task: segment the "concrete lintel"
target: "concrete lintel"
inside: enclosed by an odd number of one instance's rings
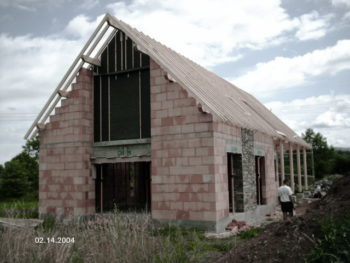
[[[145,144],[147,144],[151,143],[151,138],[146,138],[142,139],[136,139],[120,140],[112,141],[100,142],[96,142],[92,145],[95,147],[110,146],[127,145]]]
[[[141,157],[135,157],[117,158],[96,158],[91,161],[94,164],[113,163],[117,163],[134,162],[149,162],[151,161],[151,157],[147,156],[143,156]]]
[[[254,148],[254,155],[257,156],[265,156],[265,150],[260,148]]]
[[[150,143],[145,143],[147,144],[129,144],[123,145],[101,146],[94,146],[93,149],[93,154],[92,158],[94,159],[103,158],[110,159],[121,158],[142,157],[148,156],[149,158],[151,155],[151,147]]]

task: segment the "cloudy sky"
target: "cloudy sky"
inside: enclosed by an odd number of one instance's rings
[[[209,69],[255,96],[299,134],[310,127],[322,133],[333,146],[350,147],[350,50],[350,0],[243,0],[129,0],[125,1],[69,0],[0,0],[0,164],[10,159],[19,152],[24,143],[23,136],[101,18],[106,11],[128,23]]]

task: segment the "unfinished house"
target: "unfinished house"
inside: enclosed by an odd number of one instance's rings
[[[26,138],[32,138],[38,133],[40,137],[40,206],[39,211],[40,215],[52,214],[60,216],[80,216],[106,212],[116,209],[149,211],[153,219],[161,223],[173,223],[202,226],[215,231],[221,231],[232,218],[250,221],[269,212],[277,205],[277,188],[285,176],[285,151],[290,151],[289,175],[294,188],[297,184],[299,192],[307,186],[306,151],[310,147],[300,137],[251,95],[123,22],[107,14],[88,41],[27,133]],[[294,163],[296,163],[296,175],[294,180]],[[303,161],[301,166],[301,151],[303,155]],[[293,162],[294,152],[297,157]]]

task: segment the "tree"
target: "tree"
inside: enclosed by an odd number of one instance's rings
[[[5,163],[4,167],[0,166],[0,199],[19,198],[37,198],[38,194],[38,173],[39,167],[38,163],[39,141],[36,137],[34,140],[27,141],[26,145],[23,147],[23,151],[9,161]]]
[[[12,159],[11,161],[5,163],[4,173],[2,173],[1,188],[1,196],[3,199],[24,197],[23,196],[27,193],[29,189],[29,183],[26,177],[26,173],[20,160],[16,160]]]
[[[335,165],[334,170],[335,168],[335,173],[346,175],[350,175],[350,152],[348,151],[337,151],[335,157]]]
[[[24,152],[28,153],[31,157],[34,157],[37,161],[38,159],[40,147],[40,143],[39,138],[38,136],[33,139],[29,140],[27,140],[26,144],[23,146],[22,147]]]
[[[305,134],[302,134],[303,139],[307,142],[313,146],[314,159],[315,177],[318,179],[322,178],[324,175],[328,174],[333,173],[334,169],[335,156],[335,152],[333,148],[328,146],[327,140],[321,133],[316,133],[310,128],[306,130]]]

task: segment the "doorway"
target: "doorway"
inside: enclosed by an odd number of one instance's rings
[[[256,180],[256,188],[257,204],[260,205],[266,204],[266,191],[265,172],[265,157],[263,156],[255,156],[255,160]]]
[[[150,175],[150,162],[123,162],[121,163],[116,163],[100,164],[96,165],[96,179],[95,183],[96,203],[96,212],[102,212],[111,211],[114,209],[125,211],[136,210],[150,211],[151,198]]]
[[[244,212],[244,202],[243,197],[244,199],[243,190],[243,186],[242,163],[242,158],[241,154],[227,153],[228,159],[228,181],[229,203],[229,212],[233,213],[234,212]]]

